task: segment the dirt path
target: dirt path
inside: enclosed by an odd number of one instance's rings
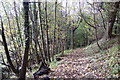
[[[49,73],[49,77],[54,78],[103,78],[103,77],[107,75],[103,73],[105,73],[103,70],[102,73],[99,73],[100,70],[102,70],[102,64],[105,62],[97,62],[95,61],[99,58],[96,56],[91,56],[84,53],[82,53],[82,49],[79,48],[75,50],[74,49],[73,53],[70,54],[65,56],[59,63],[59,66],[56,68],[55,68],[51,70],[55,71],[50,74]]]

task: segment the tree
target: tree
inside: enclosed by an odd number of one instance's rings
[[[3,24],[2,18],[1,16],[1,21],[2,33],[1,31],[2,35],[3,44],[6,56],[10,67],[14,73],[18,76],[19,76],[19,70],[17,70],[13,64],[11,59],[10,56],[7,43],[6,41],[6,37],[5,37]]]
[[[40,24],[40,31],[41,35],[40,33],[42,44],[42,49],[40,49],[40,44],[38,42],[39,48],[42,52],[41,54],[42,62],[45,64],[46,57],[44,60],[44,54],[46,54],[45,51],[46,53],[45,48],[46,50],[45,46],[44,35],[43,36],[44,33],[43,28],[43,24],[42,19],[43,21],[42,17],[41,13],[42,14],[41,6],[41,2],[39,2],[38,5],[39,12]]]
[[[115,22],[116,16],[119,8],[120,0],[119,2],[111,3],[110,4],[110,8],[111,6],[109,13],[108,17],[109,17],[108,21],[107,34],[107,38],[112,38],[113,35],[112,34],[113,27]]]
[[[47,0],[45,3],[45,10],[46,22],[45,20],[46,24],[46,44],[47,54],[46,58],[47,56],[50,63],[51,61],[50,57],[50,53],[49,48],[50,50],[49,45],[49,41],[48,28],[48,22],[47,15],[48,17],[47,12]]]
[[[56,45],[56,40],[55,42],[56,36],[55,32],[56,34],[56,12],[57,4],[57,0],[55,2],[55,16],[54,14],[55,17],[54,26],[53,39],[53,43],[52,54],[52,58],[54,62],[54,56]]]
[[[29,2],[23,2],[24,10],[24,26],[25,40],[25,48],[23,62],[22,67],[20,71],[20,75],[19,80],[25,80],[26,72],[26,68],[28,64],[28,56],[30,45],[30,38],[29,31],[30,33],[29,19]]]

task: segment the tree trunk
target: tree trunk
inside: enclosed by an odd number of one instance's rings
[[[41,8],[41,2],[38,3],[39,13],[40,23],[40,27],[41,35],[40,33],[42,42],[42,47],[41,51],[42,51],[41,55],[42,61],[43,62],[45,63],[45,59],[46,60],[44,56],[45,52],[45,45],[44,38],[43,33],[44,35],[43,28],[42,21]],[[40,46],[39,44],[39,48],[40,50]]]
[[[29,35],[30,37],[29,33],[30,29],[29,31],[29,2],[23,2],[24,10],[24,23],[25,31],[24,29],[25,33],[25,48],[23,61],[22,68],[20,72],[20,75],[19,80],[25,80],[26,72],[26,68],[28,64],[28,56],[30,44],[29,41],[30,43],[30,39]]]
[[[40,62],[40,57],[38,53],[38,47],[37,49],[38,39],[38,31],[39,33],[38,29],[37,20],[38,20],[36,8],[36,3],[34,3],[34,16],[33,27],[33,31],[34,39],[33,39],[35,43],[35,50],[37,61],[38,65]]]
[[[15,16],[16,20],[16,21],[18,29],[19,39],[19,44],[20,42],[19,47],[23,46],[23,42],[22,38],[21,31],[19,23],[19,19],[16,8],[16,3],[14,1],[14,9],[16,17]]]
[[[54,56],[56,44],[55,45],[56,41],[55,42],[56,38],[55,36],[57,35],[55,35],[56,29],[56,10],[57,4],[57,0],[55,2],[55,16],[54,14],[55,18],[55,21],[54,26],[55,24],[54,28],[53,37],[53,41],[52,54],[52,59],[54,62]]]
[[[64,51],[65,47],[64,49],[65,45],[65,39],[62,39],[61,42],[61,56],[65,55],[64,54]]]
[[[70,41],[71,45],[70,43],[71,49],[74,49],[74,36],[73,27],[71,27],[71,43]]]
[[[114,5],[112,2],[110,6],[112,7],[111,11],[109,13],[108,28],[107,31],[107,38],[111,38],[112,36],[112,32],[115,21],[117,12],[118,12],[118,7],[119,9],[120,0],[119,2],[115,2]]]
[[[4,46],[3,44],[5,52],[8,62],[10,66],[10,67],[14,73],[18,76],[19,74],[19,72],[16,68],[15,70],[15,66],[14,66],[10,57],[10,56],[7,43],[6,40],[5,34],[4,33],[4,29],[2,19],[1,17],[1,21],[2,33],[2,38],[3,42]]]
[[[67,4],[68,0],[66,0],[66,9],[65,7],[66,11],[65,10],[66,14],[65,16],[66,20],[66,24],[65,37],[64,42],[65,46],[64,44],[64,50],[68,49],[67,48],[67,36],[68,30],[67,30],[68,18],[67,19],[68,15],[67,14],[68,10],[67,12],[68,2]]]
[[[47,0],[45,3],[45,8],[46,18],[46,22],[45,20],[46,24],[46,43],[47,55],[46,57],[48,58],[49,62],[51,62],[50,56],[49,45],[49,39],[48,35],[49,37],[48,32],[48,28],[47,15]]]

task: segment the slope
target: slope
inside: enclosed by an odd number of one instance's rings
[[[54,72],[53,72],[48,76],[51,78],[118,78],[120,74],[119,73],[118,71],[120,66],[118,64],[119,62],[117,53],[118,55],[119,51],[119,47],[120,47],[117,42],[118,42],[117,38],[112,39],[107,41],[103,41],[101,40],[99,41],[101,48],[102,46],[102,50],[101,50],[98,48],[96,43],[90,45],[82,49],[80,48],[73,50],[73,52],[72,53],[67,55],[62,58],[64,59],[58,62],[58,66],[57,67],[52,69]]]

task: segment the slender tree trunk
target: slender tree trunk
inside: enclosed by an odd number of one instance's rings
[[[46,24],[46,44],[47,54],[46,58],[47,56],[50,63],[51,61],[50,57],[49,44],[49,39],[48,35],[49,37],[48,32],[48,27],[47,14],[47,0],[45,3],[45,8],[46,18],[46,22],[45,20]]]
[[[25,48],[23,61],[22,68],[20,72],[20,76],[19,80],[25,80],[26,72],[26,68],[28,64],[28,56],[30,44],[29,41],[30,43],[30,39],[29,30],[30,32],[29,27],[29,2],[23,2],[24,10],[24,23],[25,31],[24,29],[25,33]]]
[[[45,64],[45,60],[46,60],[44,56],[45,52],[45,45],[44,38],[43,33],[44,35],[43,28],[42,21],[41,8],[41,2],[38,3],[39,12],[40,24],[40,30],[41,34],[40,32],[42,43],[42,50],[41,48],[42,51],[41,56],[43,64],[44,62]],[[40,45],[39,46],[40,48]]]
[[[96,15],[94,14],[93,14],[94,22],[94,26],[96,27],[95,30],[95,37],[97,42],[97,46],[98,46],[101,51],[102,49],[100,45],[99,46],[98,38],[97,27],[95,19],[96,19]],[[95,13],[94,3],[93,2],[94,13]]]
[[[64,42],[65,46],[64,44],[64,50],[68,49],[67,48],[67,34],[68,32],[67,27],[65,31],[65,37]],[[66,16],[65,14],[66,19],[66,28],[67,26],[68,23],[67,18],[67,9],[68,3],[67,5],[67,0],[66,1]]]
[[[53,37],[53,42],[52,55],[52,59],[54,62],[54,56],[56,44],[55,45],[56,41],[54,40],[56,40],[55,36],[57,35],[55,35],[56,29],[56,10],[57,4],[57,0],[55,2],[55,21],[54,26],[55,24],[54,28]]]
[[[65,39],[62,39],[61,42],[61,49],[62,47],[61,52],[61,56],[65,55],[64,54],[64,51],[65,47],[64,49],[65,45]]]
[[[19,75],[19,71],[17,70],[13,64],[11,59],[10,56],[7,43],[6,41],[6,37],[5,37],[3,24],[2,18],[1,17],[1,21],[2,33],[2,38],[3,42],[4,46],[3,44],[5,52],[8,62],[10,66],[10,67],[14,73],[18,76]]]
[[[61,44],[62,46],[61,41],[62,41],[61,37],[60,38],[59,35],[60,37],[62,35],[61,32],[63,31],[59,30],[61,29],[63,25],[62,22],[62,18],[60,21],[60,28],[58,31],[59,33],[58,38],[59,37],[59,42],[58,41],[59,45],[59,50],[58,48],[59,54],[62,50],[62,47]],[[61,10],[61,17],[62,15],[62,7],[60,8]],[[62,5],[62,0],[61,3]]]
[[[10,22],[10,19],[6,10],[5,7],[2,1],[2,6],[3,6],[5,13],[7,17],[7,20],[8,20],[8,26],[10,31],[10,36],[12,37],[10,38],[10,42],[12,44],[11,42],[13,42],[13,46],[16,52],[15,53],[20,53],[20,52],[18,52],[18,50],[17,47],[19,47],[19,45],[17,46],[18,43],[16,44],[15,39],[14,39],[14,36],[13,37],[12,28],[11,28],[11,22]],[[17,68],[19,68],[18,64],[19,65],[17,59],[18,59],[18,57],[17,54],[14,54],[15,55],[15,61],[17,65],[16,66],[17,66]],[[12,50],[12,47],[11,47]],[[17,38],[16,38],[17,39]],[[18,41],[17,41],[18,42]],[[20,49],[19,49],[20,50]]]
[[[39,33],[38,28],[37,22],[38,18],[37,14],[38,16],[36,9],[36,3],[34,3],[34,13],[33,11],[34,15],[33,28],[34,39],[33,39],[35,43],[35,50],[37,61],[38,65],[40,62],[40,57],[38,53],[38,47],[37,49],[38,45],[37,47],[38,41],[38,31]]]
[[[21,53],[22,50],[21,49],[22,45],[23,47],[23,42],[21,34],[21,29],[20,28],[18,16],[16,8],[16,3],[14,1],[14,9],[16,17],[15,15],[15,17],[18,30],[18,31],[15,32],[18,34],[18,37],[16,38],[18,46],[16,52],[17,53],[20,55],[16,55],[16,60],[18,70],[20,66],[18,65],[21,65],[22,58]],[[18,59],[20,60],[17,60]],[[19,62],[18,63],[18,61],[19,61]]]
[[[71,42],[70,43],[71,49],[74,49],[74,35],[73,28],[72,26],[70,31],[71,33]]]
[[[20,42],[19,47],[23,46],[23,42],[21,34],[21,29],[20,28],[18,16],[16,8],[16,3],[14,1],[14,9],[16,17],[15,16],[16,20],[16,21],[18,29],[19,39],[19,44]]]

